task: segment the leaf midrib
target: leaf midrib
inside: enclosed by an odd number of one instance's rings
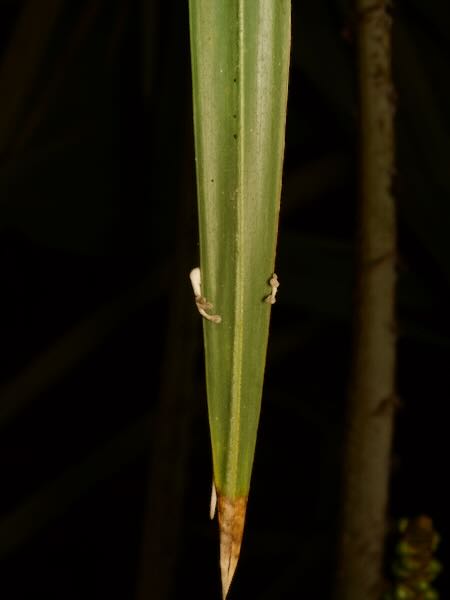
[[[236,210],[237,227],[235,273],[234,316],[233,328],[234,332],[232,371],[231,403],[230,442],[230,453],[226,471],[226,489],[231,490],[235,493],[237,489],[238,475],[242,386],[244,294],[244,267],[243,236],[245,231],[244,222],[244,190],[245,156],[244,142],[245,110],[244,78],[245,74],[244,63],[244,0],[238,0],[238,9],[237,13],[238,27],[237,43],[238,47],[238,116],[237,161],[238,183],[236,195]]]

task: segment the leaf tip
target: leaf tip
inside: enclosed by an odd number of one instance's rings
[[[219,496],[218,501],[218,512],[220,532],[220,563],[223,600],[226,599],[237,565],[239,558],[244,528],[247,501],[247,497],[239,497],[234,499],[223,496]]]

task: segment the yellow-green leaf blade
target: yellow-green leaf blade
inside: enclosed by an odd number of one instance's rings
[[[190,0],[191,38],[200,234],[202,293],[214,306],[213,312],[223,317],[220,324],[204,321],[204,333],[208,400],[215,480],[219,495],[234,499],[248,495],[260,410],[271,306],[263,300],[271,291],[269,284],[274,268],[282,169],[290,41],[290,0]]]

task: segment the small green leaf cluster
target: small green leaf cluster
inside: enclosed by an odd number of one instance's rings
[[[432,587],[432,583],[440,572],[442,568],[441,564],[433,557],[439,543],[439,536],[433,527],[432,520],[426,516],[420,516],[414,519],[401,519],[398,523],[398,531],[400,538],[396,546],[394,559],[391,569],[395,580],[390,589],[384,596],[384,600],[439,600],[439,593]]]

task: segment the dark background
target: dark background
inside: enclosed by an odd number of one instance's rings
[[[0,0],[0,8],[0,562],[1,599],[132,599],[219,598],[218,531],[208,518],[211,471],[200,325],[187,275],[198,259],[187,9],[186,1],[116,0]],[[292,57],[284,183],[277,267],[281,285],[273,316],[260,430],[242,556],[229,599],[329,598],[333,575],[342,440],[350,353],[356,199],[357,109],[354,33],[355,20],[350,1],[341,0],[294,0]],[[398,0],[394,7],[394,73],[397,92],[397,175],[395,185],[399,225],[398,348],[398,392],[400,400],[392,465],[390,518],[430,514],[443,539],[438,557],[449,566],[448,424],[450,332],[448,309],[450,297],[449,38],[450,6],[447,0]],[[443,598],[450,596],[450,582],[445,570],[438,583]]]

